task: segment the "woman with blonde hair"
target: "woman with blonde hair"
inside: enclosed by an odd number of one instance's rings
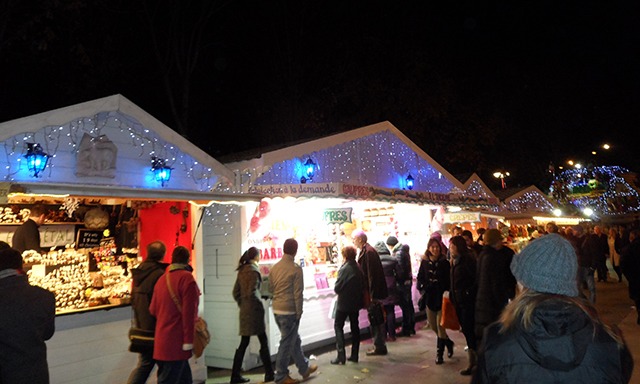
[[[511,269],[521,288],[521,292],[504,310],[499,321],[486,328],[481,349],[474,383],[521,383],[525,382],[548,383],[628,383],[633,369],[633,360],[620,334],[602,323],[595,308],[585,299],[579,297],[576,279],[578,266],[574,248],[567,240],[556,234],[548,234],[527,245],[512,261]]]

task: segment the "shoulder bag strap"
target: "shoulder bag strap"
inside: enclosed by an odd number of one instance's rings
[[[171,272],[166,272],[166,277],[168,290],[172,299],[180,312],[182,312],[182,310],[181,305],[172,288],[169,275],[170,273]]]

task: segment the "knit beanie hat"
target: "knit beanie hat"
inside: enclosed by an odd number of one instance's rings
[[[386,244],[392,247],[393,247],[398,244],[399,241],[398,240],[395,236],[389,236],[386,241]]]
[[[516,279],[526,287],[538,292],[556,294],[574,297],[578,296],[577,281],[577,257],[571,243],[557,234],[548,234],[531,242],[518,254],[513,257],[510,268]]]
[[[498,229],[492,228],[493,229],[489,229],[484,233],[483,238],[484,244],[489,245],[493,245],[502,242],[502,235],[500,231]]]

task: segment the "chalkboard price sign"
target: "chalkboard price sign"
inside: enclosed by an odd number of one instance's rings
[[[102,231],[98,230],[79,229],[77,234],[76,247],[79,248],[92,248],[100,246],[100,242],[102,238]]]

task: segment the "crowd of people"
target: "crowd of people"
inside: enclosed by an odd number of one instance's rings
[[[629,382],[634,362],[620,333],[602,322],[595,308],[595,275],[602,281],[609,281],[607,263],[608,258],[620,282],[624,276],[629,282],[629,293],[638,308],[638,278],[640,274],[640,230],[619,231],[611,228],[574,226],[562,229],[550,222],[545,228],[539,228],[527,246],[517,254],[506,244],[503,232],[497,229],[480,230],[476,240],[470,231],[455,228],[447,248],[438,232],[433,234],[421,259],[416,280],[417,290],[422,294],[417,308],[426,314],[428,328],[437,334],[435,364],[442,364],[454,354],[454,344],[442,323],[443,299],[449,300],[455,309],[466,344],[468,364],[459,374],[471,376],[474,383],[518,382],[535,376],[541,382]],[[337,298],[334,319],[336,355],[330,364],[341,365],[359,362],[360,334],[358,319],[360,310],[374,311],[376,302],[384,308],[386,319],[379,324],[369,324],[374,346],[365,355],[375,356],[388,354],[387,344],[402,336],[409,337],[416,332],[414,305],[411,296],[413,277],[410,249],[393,235],[370,246],[366,232],[355,230],[352,234],[353,245],[342,248],[342,261],[334,288]],[[297,331],[302,313],[302,270],[294,261],[297,248],[295,239],[285,241],[284,258],[271,269],[270,280],[274,311],[281,337],[274,375],[265,354],[265,381],[288,384],[301,382],[291,376],[287,366],[292,358],[303,381],[318,369],[305,358]],[[256,297],[260,279],[258,269],[252,266],[253,273],[251,298]],[[348,356],[343,326],[348,318],[351,330],[351,350]],[[246,382],[234,365],[231,383]],[[401,308],[403,318],[398,330],[395,315],[395,305]],[[241,348],[247,335],[243,330],[241,314]],[[262,323],[258,330],[263,345]]]

